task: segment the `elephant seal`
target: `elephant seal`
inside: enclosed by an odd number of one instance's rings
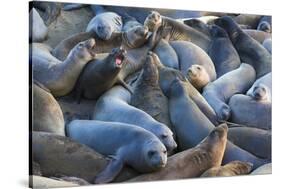
[[[43,19],[46,25],[48,26],[55,21],[60,14],[61,12],[61,3],[57,2],[47,2],[35,1],[33,2],[31,7],[38,8],[36,9],[40,10],[41,16]]]
[[[268,163],[268,164],[263,165],[259,167],[252,172],[251,171],[251,175],[257,175],[268,174],[272,174],[272,163]]]
[[[270,54],[272,54],[272,39],[270,38],[266,39],[265,39],[262,44],[265,49],[267,49]]]
[[[221,28],[215,25],[212,25],[210,31],[210,35],[211,33],[212,40],[208,53],[210,57],[214,64],[216,72],[218,78],[225,74],[226,73],[236,69],[240,66],[241,62],[240,63],[240,58],[237,52],[229,38],[227,33]]]
[[[257,31],[258,30],[270,33],[272,32],[272,17],[270,16],[262,16],[262,18],[261,18],[257,27]]]
[[[244,29],[243,31],[251,37],[257,41],[261,44],[262,44],[265,39],[272,38],[272,37],[271,33],[266,32],[258,30],[252,29]]]
[[[62,111],[59,104],[49,91],[40,85],[40,83],[36,82],[32,84],[33,93],[32,94],[33,101],[32,99],[32,130],[37,131],[41,131],[53,133],[64,136],[65,134],[64,119]]]
[[[254,68],[250,65],[248,64],[242,63],[238,69],[232,71],[225,74],[213,82],[207,85],[204,89],[202,94],[210,105],[211,105],[219,119],[220,120],[228,120],[230,116],[230,109],[228,105],[226,104],[233,95],[239,93],[245,93],[255,81],[256,75]]]
[[[59,59],[60,60],[64,60],[68,54],[71,49],[78,43],[84,40],[86,40],[92,37],[94,37],[96,41],[96,45],[94,51],[96,53],[106,53],[111,52],[112,48],[116,48],[121,46],[125,49],[127,50],[137,48],[142,46],[146,42],[149,37],[148,29],[145,27],[141,26],[137,26],[133,28],[132,28],[127,31],[123,32],[118,32],[112,33],[111,38],[105,41],[95,37],[96,35],[95,33],[91,32],[83,32],[76,34],[73,35],[61,41],[52,51],[52,55]]]
[[[176,130],[176,134],[178,141],[179,150],[183,150],[191,148],[195,146],[209,134],[215,127],[206,116],[202,113],[198,107],[193,101],[188,93],[191,92],[185,87],[186,83],[176,78],[171,84],[169,90],[164,94],[168,96],[169,102],[169,112],[171,121]],[[238,160],[253,163],[254,167],[260,166],[268,161],[257,158],[248,152],[238,147],[232,143],[228,141],[226,147],[223,159],[223,164],[236,160]]]
[[[43,20],[40,16],[36,9],[34,8],[32,8],[29,14],[29,22],[30,20],[29,27],[29,37],[30,41],[35,42],[41,42],[45,40],[47,36],[48,32],[48,29],[45,24]]]
[[[192,64],[188,70],[187,74],[187,78],[192,85],[199,91],[203,91],[202,90],[208,83],[210,83],[210,77],[205,68],[206,67],[204,67],[200,65],[194,64],[193,66]]]
[[[257,26],[261,17],[261,15],[244,14],[243,14],[241,14],[233,18],[234,21],[240,25],[246,25],[251,27],[249,28],[255,29]]]
[[[215,167],[212,168],[204,172],[201,176],[202,177],[211,177],[226,176],[230,176],[245,175],[250,173],[252,169],[252,164],[250,163],[238,161],[233,161],[223,166]]]
[[[155,53],[151,53],[154,60],[155,65],[156,64],[159,71],[159,85],[161,89],[165,96],[166,96],[171,84],[174,79],[179,78],[180,80],[185,82],[187,88],[190,92],[190,96],[203,113],[210,119],[212,123],[217,124],[217,120],[216,115],[214,111],[204,98],[198,91],[188,80],[180,71],[170,68],[165,67],[161,62],[157,55]]]
[[[267,131],[262,129],[253,128],[245,127],[232,127],[234,128],[229,128],[228,133],[228,139],[234,144],[249,152],[258,157],[265,159],[271,159],[271,131]]]
[[[118,76],[118,75],[122,68],[126,54],[126,51],[121,47],[119,48],[114,48],[111,53],[104,58],[100,59],[96,59],[88,63],[83,70],[76,84],[75,93],[78,103],[80,103],[81,98],[84,97],[88,99],[96,99],[100,96],[106,91],[116,84],[120,84],[122,85],[131,91],[130,87],[121,79]]]
[[[117,32],[121,32],[123,25],[121,17],[117,14],[113,12],[105,12],[103,13],[97,14],[89,23],[86,29],[86,33],[87,32],[91,31],[96,33],[99,38],[103,40],[107,40],[111,38],[112,33]]]
[[[216,22],[214,23],[226,30],[229,36],[229,37],[238,53],[240,57],[241,61],[251,65],[255,68],[256,72],[257,78],[259,78],[268,73],[271,72],[272,62],[271,54],[260,44],[243,31],[232,18],[227,16],[224,16],[214,21]]]
[[[157,137],[144,129],[123,123],[115,122],[105,122],[93,120],[73,120],[67,127],[67,135],[73,139],[92,148],[103,155],[113,157],[108,165],[95,179],[95,183],[107,183],[113,180],[122,169],[125,164],[130,166],[142,173],[152,172],[158,170],[166,165],[167,159],[167,151],[165,147]]]
[[[91,60],[95,57],[95,53],[93,51],[95,44],[95,39],[90,39],[79,43],[72,49],[67,57],[63,62],[57,59],[50,54],[50,49],[43,44],[32,44],[32,59],[33,77],[49,89],[54,96],[63,96],[69,93],[73,88],[76,82],[79,75],[82,71],[83,67]]]
[[[168,158],[167,165],[159,171],[154,173],[145,174],[129,180],[128,182],[146,181],[167,180],[178,179],[198,177],[205,171],[210,168],[215,166],[219,166],[221,164],[226,144],[227,140],[227,125],[222,125],[213,129],[206,138],[195,147],[182,152],[176,154]]]
[[[183,22],[184,24],[189,26],[203,33],[208,36],[210,36],[210,31],[209,27],[206,22],[208,21],[203,22],[205,21],[200,20],[200,18],[190,18],[192,19],[187,19],[183,20]]]
[[[150,115],[145,112],[130,105],[129,104],[131,98],[131,94],[127,90],[121,86],[115,86],[101,96],[98,100],[96,104],[92,119],[97,120],[105,121],[120,122],[129,124],[137,126],[149,131],[159,138],[161,142],[165,145],[169,154],[177,147],[177,145],[173,138],[173,134],[171,130],[165,125],[153,119]]]
[[[168,106],[168,100],[166,96],[165,96],[160,88],[159,83],[159,75],[158,71],[157,66],[154,62],[153,56],[151,51],[147,54],[145,65],[144,63],[143,69],[138,79],[134,84],[134,90],[133,88],[134,93],[132,94],[130,104],[135,107],[144,111],[161,123],[165,124],[167,126],[173,131],[173,128],[169,117]]]
[[[270,101],[266,100],[257,100],[252,97],[245,95],[240,94],[236,94],[230,98],[229,105],[229,106],[231,110],[231,116],[230,121],[239,124],[245,125],[248,127],[253,127],[255,128],[271,130],[272,124],[272,104]]]
[[[162,28],[166,28],[170,31],[164,36],[163,37],[170,41],[178,40],[182,40],[189,41],[193,43],[201,48],[205,51],[207,51],[209,47],[210,42],[211,42],[210,38],[203,33],[171,18],[160,15],[159,13],[155,11],[151,11],[151,12],[147,17],[145,20],[144,25],[148,27],[151,32],[155,31],[162,27]]]
[[[169,43],[174,49],[176,52],[178,56],[179,64],[179,69],[185,76],[188,72],[188,68],[195,64],[203,66],[208,74],[211,81],[214,81],[217,77],[215,68],[214,64],[211,59],[206,52],[205,52],[200,48],[191,42],[183,41],[173,41]]]
[[[161,39],[157,44],[153,50],[154,53],[156,53],[161,61],[162,64],[168,67],[176,69],[179,69],[179,62],[177,53],[175,51],[170,45],[167,40],[163,39]]]
[[[272,72],[271,72],[256,80],[252,87],[247,91],[247,95],[248,95],[252,97],[257,100],[263,100],[270,101],[271,103],[272,91]]]

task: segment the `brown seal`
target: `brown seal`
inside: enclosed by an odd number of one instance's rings
[[[223,166],[215,167],[212,168],[204,172],[201,176],[202,177],[209,177],[226,176],[233,176],[249,174],[251,172],[252,168],[253,165],[250,163],[238,161],[233,161]]]
[[[147,174],[141,175],[128,181],[129,182],[147,181],[164,180],[178,179],[187,178],[197,177],[201,175],[205,171],[212,167],[217,166],[221,164],[226,145],[227,139],[227,126],[224,124],[213,129],[207,137],[200,143],[195,147],[182,152],[176,154],[168,158],[167,165],[159,171],[154,173]]]

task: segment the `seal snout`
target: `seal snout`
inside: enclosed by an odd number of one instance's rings
[[[115,63],[117,67],[121,67],[123,62],[125,58],[126,52],[127,54],[126,50],[121,47],[117,50],[116,49],[115,56]]]
[[[219,119],[222,120],[228,120],[230,116],[231,111],[229,106],[225,104],[223,104],[221,108],[220,113],[218,115]]]

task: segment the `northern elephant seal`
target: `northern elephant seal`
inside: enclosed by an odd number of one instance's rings
[[[145,112],[130,105],[129,104],[131,98],[131,94],[127,90],[121,86],[115,86],[101,96],[98,100],[96,104],[94,112],[92,117],[94,120],[109,121],[120,122],[134,125],[145,129],[151,132],[159,138],[162,143],[166,146],[168,153],[174,150],[177,146],[173,138],[173,134],[171,130],[165,125],[153,119],[150,115]]]
[[[100,173],[99,173],[95,179],[95,183],[106,183],[112,181],[119,173],[122,169],[124,165],[128,165],[132,167],[136,170],[143,173],[152,172],[158,170],[166,165],[167,159],[167,151],[165,147],[156,136],[142,128],[129,125],[124,123],[114,122],[105,122],[93,120],[73,120],[67,127],[67,135],[73,139],[92,148],[103,155],[110,156],[112,159],[106,168]]]
[[[270,38],[266,39],[265,39],[262,44],[264,47],[265,48],[267,49],[270,54],[272,54],[272,39]]]
[[[43,44],[39,44],[35,43],[32,44],[32,62],[33,74],[34,78],[44,85],[44,86],[48,88],[54,96],[63,96],[69,93],[73,88],[79,76],[82,71],[84,66],[91,60],[95,57],[95,53],[93,51],[95,44],[95,39],[90,39],[79,43],[72,49],[67,57],[64,61],[61,61],[52,56],[50,52],[50,48],[49,48]]]
[[[112,33],[116,32],[120,32],[122,29],[123,25],[121,17],[117,14],[113,12],[105,12],[103,13],[97,14],[89,23],[86,29],[86,32],[92,31],[96,33],[99,38],[103,40],[107,40],[111,38]]]
[[[262,18],[261,18],[257,27],[257,31],[258,30],[271,33],[272,31],[272,17],[270,16],[262,16]]]
[[[42,17],[46,25],[48,26],[55,21],[60,14],[61,12],[61,3],[57,2],[48,2],[34,1],[33,3],[32,1],[32,6],[40,10],[41,17]]]
[[[230,109],[228,105],[227,104],[229,100],[234,94],[241,93],[245,93],[250,87],[254,82],[256,78],[256,74],[254,69],[251,65],[243,63],[242,63],[239,68],[225,74],[213,82],[208,84],[204,89],[202,94],[215,111],[217,115],[220,120],[225,120],[229,119],[230,115]]]
[[[255,29],[257,26],[261,17],[261,15],[245,14],[239,14],[239,15],[233,18],[233,20],[239,24],[239,25],[243,25],[250,26],[250,28]]]
[[[171,41],[170,44],[174,49],[176,52],[178,56],[179,64],[179,69],[185,76],[188,72],[188,68],[189,68],[193,65],[200,65],[204,67],[206,71],[209,75],[210,81],[214,81],[217,77],[217,76],[214,64],[208,54],[199,47],[191,42],[185,41]]]
[[[256,80],[252,87],[247,91],[247,95],[252,96],[254,99],[259,100],[263,100],[270,101],[271,103],[272,93],[272,72],[271,72]]]
[[[149,52],[147,56],[146,61],[143,67],[143,69],[138,79],[134,84],[134,88],[130,103],[131,105],[144,111],[150,115],[156,120],[166,125],[173,131],[172,125],[170,121],[168,110],[168,99],[163,93],[159,85],[159,75],[158,71],[157,66],[154,62],[154,60],[151,52]]]
[[[208,53],[214,64],[217,75],[217,79],[226,73],[238,68],[240,66],[241,62],[240,63],[240,58],[237,52],[229,38],[227,33],[221,28],[215,25],[212,25],[210,31],[210,35],[211,33],[212,40]]]
[[[229,128],[228,135],[228,139],[235,144],[245,150],[246,150],[251,153],[258,157],[265,159],[271,159],[271,151],[272,147],[271,142],[271,131],[269,131],[261,129],[245,127],[232,127],[234,128]]]
[[[39,14],[35,8],[32,8],[29,14],[29,23],[30,21],[29,28],[29,37],[30,41],[35,42],[40,42],[45,40],[47,36],[48,32],[48,29],[45,24],[42,18],[41,18]]]
[[[192,64],[188,70],[187,74],[187,78],[192,85],[200,92],[201,92],[204,87],[211,81],[210,77],[205,68],[201,65],[194,64],[193,66]]]
[[[219,166],[222,160],[225,148],[227,139],[227,125],[222,125],[213,129],[206,138],[202,141],[195,147],[185,151],[176,154],[168,158],[167,165],[159,171],[154,173],[147,174],[141,175],[135,178],[129,180],[128,182],[147,181],[165,180],[189,178],[196,177],[200,176],[203,172],[210,168],[214,166]]]
[[[258,30],[252,29],[244,29],[243,31],[249,35],[251,37],[257,41],[261,44],[262,44],[265,39],[272,38],[272,37],[271,33],[266,32]]]
[[[235,123],[244,125],[248,127],[253,127],[255,128],[271,130],[272,124],[272,105],[271,101],[265,100],[257,100],[252,97],[248,96],[249,95],[236,94],[230,98],[229,103],[228,103],[231,110],[231,116],[230,121]],[[261,96],[260,92],[256,92],[258,93],[256,95],[260,98]]]
[[[168,40],[172,41],[177,40],[182,40],[189,41],[197,45],[204,50],[207,51],[209,47],[210,42],[211,42],[210,38],[203,33],[191,27],[179,22],[178,21],[171,18],[160,15],[159,13],[155,11],[151,11],[151,12],[147,17],[145,20],[144,25],[148,27],[150,31],[154,31],[157,30],[162,27],[162,28],[166,28],[170,31],[164,36],[162,36]]]
[[[259,78],[268,73],[271,72],[272,62],[271,54],[259,43],[244,32],[232,18],[228,16],[224,16],[214,21],[216,22],[214,23],[226,30],[229,36],[229,37],[238,53],[242,62],[252,65],[255,68],[256,72],[257,78]]]
[[[201,176],[202,177],[210,177],[227,176],[233,176],[249,174],[251,172],[252,168],[252,164],[250,163],[238,161],[233,161],[223,166],[215,167],[212,168],[204,172]]]
[[[106,91],[116,84],[120,84],[129,89],[129,87],[123,80],[118,77],[118,75],[123,67],[124,60],[126,55],[126,51],[122,47],[118,48],[114,48],[111,53],[104,58],[94,60],[88,63],[85,67],[80,75],[78,80],[76,84],[75,91],[78,102],[80,102],[81,98],[84,97],[88,99],[96,99],[100,96]]]
[[[49,91],[43,87],[40,83],[36,82],[32,84],[33,93],[32,94],[33,101],[32,99],[32,130],[37,131],[41,131],[53,133],[64,136],[65,135],[65,131],[64,120],[63,114],[59,104]]]
[[[193,101],[188,93],[190,92],[185,86],[186,84],[178,79],[175,79],[171,84],[169,89],[165,95],[167,95],[169,100],[169,111],[172,124],[175,128],[178,141],[179,149],[183,150],[191,148],[195,146],[208,135],[209,132],[214,129],[215,126],[211,123],[209,119],[204,115]],[[223,160],[223,164],[227,163],[231,161],[238,160],[253,163],[254,167],[256,167],[268,162],[268,160],[259,159],[248,152],[238,147],[232,143],[228,141],[226,147]]]

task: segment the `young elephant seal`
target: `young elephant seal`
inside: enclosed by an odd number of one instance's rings
[[[113,12],[105,12],[97,15],[90,21],[86,29],[86,32],[95,32],[99,38],[103,40],[107,40],[111,38],[112,33],[117,32],[121,32],[123,25],[121,17],[117,14]]]
[[[61,109],[60,106],[56,100],[48,90],[42,87],[42,85],[37,82],[36,82],[32,84],[33,93],[32,98],[33,98],[32,105],[33,118],[32,119],[32,130],[37,131],[41,131],[53,133],[64,136],[65,134],[64,117]]]
[[[240,67],[237,69],[227,73],[205,87],[202,94],[215,111],[217,115],[220,120],[228,120],[230,116],[230,109],[228,105],[227,104],[229,100],[234,94],[241,93],[245,93],[250,87],[254,82],[256,77],[254,68],[250,65],[248,64],[242,63]]]
[[[48,29],[45,24],[43,20],[40,16],[36,9],[34,8],[32,8],[29,14],[30,26],[29,37],[32,42],[40,42],[45,40],[47,36],[48,32]]]
[[[250,163],[238,161],[233,161],[223,166],[215,167],[212,168],[204,172],[201,176],[202,177],[210,177],[227,176],[233,176],[249,174],[251,172],[252,168],[253,165]]]
[[[138,171],[144,173],[156,171],[165,166],[167,161],[167,152],[165,147],[157,137],[144,129],[123,123],[115,122],[106,122],[91,120],[73,120],[67,127],[67,135],[73,139],[92,148],[102,154],[112,158],[107,167],[96,176],[95,183],[106,183],[112,181],[120,172],[125,164],[129,165]]]
[[[106,91],[116,84],[120,84],[122,85],[131,91],[125,82],[118,77],[118,75],[121,70],[123,66],[123,61],[127,52],[121,48],[114,48],[111,53],[102,59],[97,59],[92,61],[86,65],[77,82],[75,91],[78,102],[80,102],[82,96],[88,99],[96,99]]]
[[[240,57],[241,61],[251,65],[255,68],[256,72],[257,78],[259,78],[268,73],[271,72],[272,66],[272,59],[271,55],[261,44],[244,32],[232,18],[228,16],[224,16],[214,21],[216,22],[214,23],[226,30],[229,36],[229,37],[238,53]]]
[[[164,37],[168,40],[173,41],[178,40],[182,40],[189,41],[197,45],[205,51],[207,51],[209,47],[211,41],[209,37],[203,33],[191,27],[171,18],[163,16],[159,13],[155,11],[151,11],[151,12],[147,17],[145,20],[144,25],[148,27],[151,32],[158,30],[160,28],[167,28],[169,31],[166,36],[162,36]]]
[[[229,38],[227,33],[221,28],[215,25],[212,25],[210,31],[212,38],[212,40],[208,53],[214,64],[217,75],[217,79],[226,73],[236,69],[240,66],[241,62],[240,63],[240,58],[237,52]]]
[[[173,138],[173,132],[164,124],[159,122],[154,119],[147,113],[133,106],[129,105],[130,100],[132,95],[126,89],[121,86],[115,86],[101,96],[97,101],[93,115],[92,119],[97,120],[105,121],[120,122],[130,124],[133,126],[140,127],[152,133],[159,138],[161,142],[165,145],[169,154],[177,147],[177,145]]]
[[[141,175],[128,181],[129,182],[147,181],[166,180],[178,179],[198,177],[205,171],[210,168],[215,166],[219,166],[221,164],[227,140],[227,125],[221,125],[213,129],[206,138],[195,147],[185,151],[176,154],[168,158],[167,165],[158,172]]]
[[[95,53],[93,51],[95,44],[95,39],[89,39],[76,45],[70,52],[66,59],[63,61],[61,61],[52,56],[50,52],[50,49],[42,44],[32,44],[32,64],[34,80],[35,78],[37,80],[49,89],[54,96],[63,96],[69,93],[73,88],[84,66],[91,60],[95,57]]]
[[[187,74],[187,78],[192,85],[199,91],[200,91],[210,82],[210,78],[209,75],[204,67],[200,65],[194,64],[196,65],[192,65],[188,70]]]

